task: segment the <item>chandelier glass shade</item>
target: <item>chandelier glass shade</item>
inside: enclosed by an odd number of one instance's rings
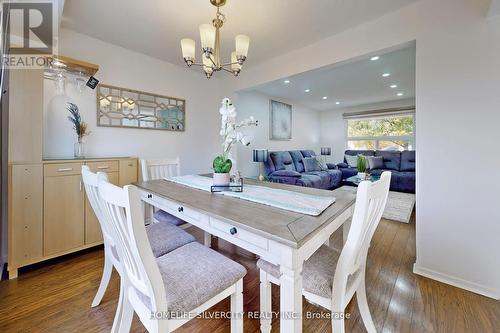
[[[181,47],[184,60],[188,67],[195,65],[203,68],[205,74],[208,79],[212,76],[214,72],[223,70],[238,76],[247,57],[249,48],[250,40],[248,36],[239,34],[235,38],[235,51],[232,52],[230,62],[224,64],[221,60],[220,47],[220,31],[226,19],[224,15],[220,12],[220,8],[225,4],[226,0],[209,0],[213,5],[217,7],[216,17],[212,20],[212,24],[202,24],[199,26],[202,54],[202,63],[196,63],[196,44],[193,39],[185,38],[181,40]]]

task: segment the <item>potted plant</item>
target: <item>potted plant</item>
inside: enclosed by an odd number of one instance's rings
[[[365,180],[366,178],[367,162],[366,158],[362,155],[358,155],[357,162],[358,177],[362,180]]]
[[[250,143],[248,139],[243,133],[236,131],[242,127],[257,126],[258,122],[252,117],[246,119],[237,124],[236,121],[237,113],[229,98],[223,98],[221,107],[219,111],[221,115],[221,126],[220,135],[223,139],[223,150],[221,155],[216,156],[213,162],[213,168],[214,172],[213,177],[214,186],[225,186],[230,184],[230,173],[232,166],[232,161],[230,157],[230,151],[234,144],[239,142],[247,147]]]
[[[71,115],[67,118],[73,125],[73,129],[74,129],[78,139],[74,146],[74,156],[79,158],[84,157],[86,153],[85,146],[83,138],[89,134],[87,123],[83,122],[78,108],[76,104],[72,103],[68,103],[67,109]]]

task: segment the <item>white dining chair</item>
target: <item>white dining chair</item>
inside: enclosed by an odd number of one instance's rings
[[[391,172],[383,172],[379,181],[374,182],[366,181],[361,182],[358,187],[354,212],[347,239],[340,254],[330,247],[323,245],[308,259],[304,263],[302,272],[304,297],[311,302],[332,311],[332,328],[334,333],[341,333],[345,332],[344,323],[344,317],[338,315],[344,313],[346,307],[356,292],[359,310],[366,329],[370,333],[377,332],[368,307],[365,284],[365,276],[367,256],[371,240],[379,223],[387,201],[391,176]],[[261,259],[256,263],[260,270],[260,301],[261,313],[271,313],[271,283],[280,284],[280,267]],[[261,332],[266,333],[271,332],[271,320],[262,315],[261,324]]]
[[[134,311],[149,332],[161,333],[170,332],[174,330],[227,297],[231,297],[231,333],[243,333],[243,306],[242,283],[246,271],[244,267],[219,253],[196,242],[187,244],[158,258],[154,258],[146,233],[139,191],[136,186],[130,185],[120,188],[111,184],[103,178],[99,178],[99,194],[104,206],[104,212],[112,223],[117,236],[118,254],[123,266],[122,282],[123,287],[112,332],[129,332]]]
[[[97,292],[90,306],[94,307],[100,304],[109,283],[113,267],[122,275],[122,266],[118,256],[113,228],[110,221],[106,220],[102,205],[99,198],[98,189],[98,175],[90,171],[89,167],[84,165],[81,171],[86,195],[95,214],[99,223],[102,232],[104,247],[104,266],[101,281]],[[158,257],[186,244],[196,240],[194,236],[170,224],[157,223],[153,225],[148,226],[146,231],[155,257]],[[101,177],[107,181],[107,176],[104,172]]]
[[[146,159],[140,159],[141,171],[143,181],[160,180],[165,178],[179,176],[180,174],[180,158],[176,157],[176,158]],[[159,222],[165,222],[173,224],[184,229],[190,227],[190,224],[177,217],[162,210],[156,210],[154,206],[149,205],[149,217],[152,223]],[[209,247],[211,246],[211,235],[204,231],[204,244]]]

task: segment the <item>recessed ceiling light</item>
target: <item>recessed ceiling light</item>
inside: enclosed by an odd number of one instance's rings
[[[309,93],[310,91],[310,89],[305,89],[304,91],[305,93]]]
[[[394,84],[389,87],[393,89],[394,89],[398,87],[398,85]]]
[[[386,77],[388,77],[392,74],[388,73],[385,73],[381,76]]]
[[[373,57],[369,60],[374,61],[379,60],[381,58],[379,56],[375,56]]]
[[[334,104],[339,105],[342,103],[339,101],[338,101]]]
[[[400,97],[404,95],[404,93],[400,92],[396,94],[398,95],[396,96]]]
[[[323,96],[322,98],[323,100],[327,100],[328,97],[327,96]]]
[[[286,84],[289,84],[290,82],[290,80],[284,80],[285,85]]]

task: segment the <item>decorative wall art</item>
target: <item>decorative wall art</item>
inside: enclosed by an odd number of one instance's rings
[[[97,125],[107,127],[137,128],[176,131],[185,131],[185,100],[177,98],[153,94],[135,90],[99,84],[97,88]]]
[[[291,127],[292,129],[292,106],[278,101],[270,100],[270,140],[291,140],[292,138]]]

